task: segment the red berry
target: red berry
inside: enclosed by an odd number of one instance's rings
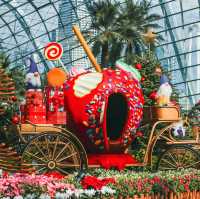
[[[12,121],[14,124],[18,124],[20,120],[18,115],[16,115],[12,117]]]
[[[141,82],[143,82],[147,79],[143,76],[142,75]]]
[[[17,97],[16,96],[12,96],[11,99],[14,103],[15,102],[17,101]]]
[[[137,131],[136,134],[137,137],[143,137],[143,133],[141,131]]]
[[[139,70],[143,69],[142,68],[142,65],[140,63],[136,63],[138,64],[135,64],[135,68]]]
[[[153,100],[155,100],[157,97],[157,93],[158,92],[154,91],[150,93],[149,98]]]

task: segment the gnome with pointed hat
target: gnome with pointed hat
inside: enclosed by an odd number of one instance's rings
[[[27,84],[27,90],[40,90],[41,88],[41,82],[40,75],[38,71],[37,65],[32,58],[29,58],[29,62],[30,62],[28,73],[26,75],[26,80],[25,80]]]
[[[157,100],[156,98],[157,103],[159,106],[170,105],[170,100],[172,93],[172,88],[170,84],[170,82],[168,78],[165,74],[163,74],[161,67],[156,67],[155,72],[156,75],[160,77],[160,86],[157,92]]]

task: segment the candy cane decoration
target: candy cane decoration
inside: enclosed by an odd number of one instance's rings
[[[61,44],[56,42],[51,42],[49,43],[48,43],[44,50],[45,57],[49,60],[53,61],[55,60],[59,60],[62,56],[63,52],[63,48]]]

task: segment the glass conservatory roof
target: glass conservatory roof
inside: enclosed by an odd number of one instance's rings
[[[198,0],[153,0],[152,11],[161,14],[162,18],[158,21],[162,27],[159,33],[162,34],[165,40],[159,45],[157,49],[159,58],[161,61],[163,66],[168,68],[172,73],[173,84],[175,84],[180,92],[180,97],[183,104],[195,104],[200,98],[200,9],[199,11],[200,1]]]
[[[90,17],[87,11],[87,7],[91,0],[4,0],[0,0],[0,49],[10,55],[11,63],[11,68],[17,67],[26,68],[26,58],[32,56],[38,64],[41,71],[47,70],[57,64],[45,59],[43,51],[44,46],[50,41],[58,41],[62,43],[64,50],[64,54],[61,61],[66,68],[75,65],[83,65],[89,68],[90,64],[85,54],[73,34],[71,29],[73,24],[78,24],[81,30],[87,29],[90,23]],[[200,99],[200,9],[200,0],[152,0],[151,12],[157,13],[162,16],[158,23],[162,26],[158,32],[166,39],[157,46],[157,54],[162,63],[162,65],[172,72],[172,83],[175,84],[180,91],[180,99],[183,104],[194,104]]]

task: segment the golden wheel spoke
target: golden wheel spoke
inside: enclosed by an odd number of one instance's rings
[[[47,168],[46,167],[43,167],[38,170],[37,171],[39,174],[42,170],[47,170]],[[45,171],[43,171],[43,172],[44,172]]]
[[[66,174],[67,175],[71,174],[70,173],[66,171],[65,170],[58,167],[55,168],[62,173]]]
[[[39,160],[44,163],[46,163],[46,161],[41,158],[36,156],[36,155],[33,154],[28,152],[29,151],[26,151],[24,152],[30,156],[34,157],[35,159]]]
[[[171,167],[176,168],[178,166],[171,163],[171,162],[165,159],[163,159],[161,160],[167,163],[167,164],[173,166]]]
[[[160,169],[163,170],[176,170],[178,168],[171,168],[173,167],[167,168],[169,167],[162,167],[161,165]]]
[[[52,158],[54,161],[55,154],[59,140],[59,136],[57,136],[56,139],[53,151]]]
[[[62,162],[62,161],[67,159],[77,154],[77,152],[75,152],[65,157],[58,160],[57,162]]]
[[[35,163],[27,164],[25,163],[22,165],[27,166],[44,166],[47,165],[43,163],[39,164],[41,163]]]
[[[57,155],[55,158],[56,161],[68,146],[69,146],[70,142],[69,142],[67,143],[66,143],[64,147],[62,149]]]
[[[189,168],[200,163],[200,159],[199,161],[197,161],[188,165],[185,165],[184,168]]]
[[[43,156],[47,161],[49,160],[42,150],[40,149],[38,145],[34,142],[34,144],[38,150]]]
[[[170,151],[167,155],[177,166],[177,163],[175,157],[174,158],[173,153],[172,155]]]
[[[57,167],[58,166],[62,168],[66,168],[67,167],[72,168],[77,167],[75,168],[80,168],[80,164],[67,163],[63,164],[61,163],[57,163]]]
[[[46,136],[45,137],[45,141],[47,149],[48,155],[49,160],[50,158],[50,153],[49,146],[49,142]]]

